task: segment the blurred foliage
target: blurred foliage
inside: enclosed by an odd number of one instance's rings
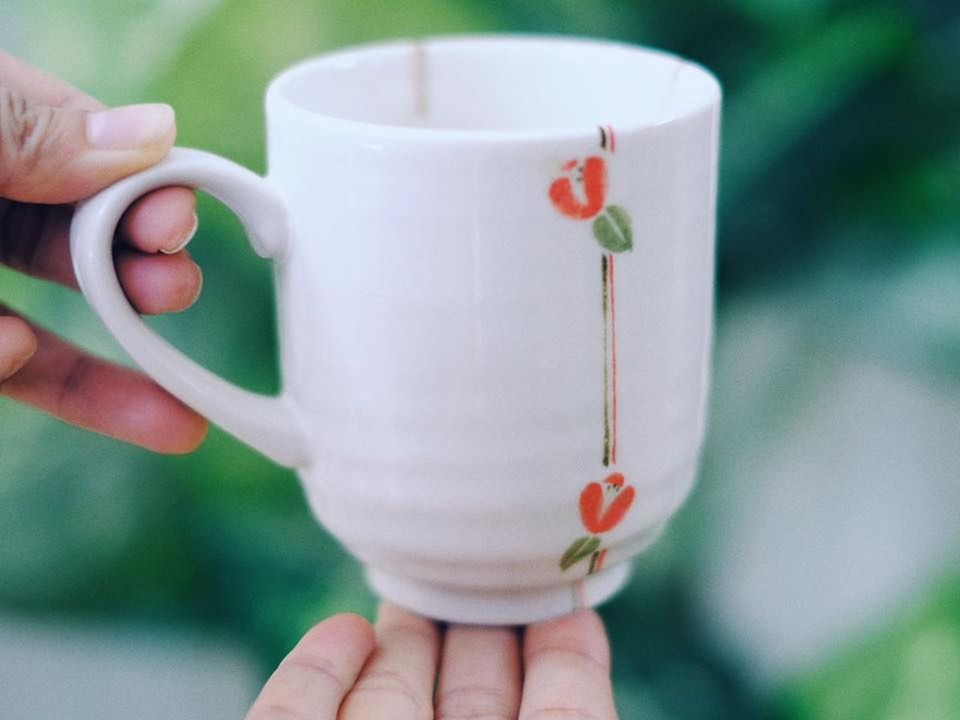
[[[792,717],[804,720],[826,718],[833,720],[858,720],[863,717],[881,720],[907,720],[913,718],[928,720],[948,720],[956,718],[960,703],[960,581],[956,579],[937,589],[904,620],[820,670],[811,678],[791,689],[783,699]]]
[[[853,306],[869,306],[854,281],[871,268],[909,266],[946,252],[953,265],[933,261],[935,281],[957,293],[956,233],[960,223],[960,6],[953,0],[649,0],[645,2],[558,0],[381,0],[133,2],[99,0],[80,5],[63,1],[18,6],[22,25],[7,30],[18,53],[112,103],[164,100],[177,107],[180,144],[216,151],[261,172],[264,168],[263,92],[270,77],[291,62],[338,46],[397,36],[496,31],[594,35],[662,47],[703,63],[720,77],[725,93],[719,226],[719,314],[733,298],[760,297],[770,288],[809,284],[837,262],[846,268]],[[266,671],[317,618],[345,609],[373,612],[358,569],[311,518],[295,479],[215,429],[201,451],[187,458],[162,458],[55,423],[28,410],[2,402],[0,409],[0,602],[7,610],[151,619],[219,625],[249,639],[261,651]],[[689,559],[699,540],[694,502],[656,548],[640,561],[631,588],[603,609],[612,632],[618,700],[624,719],[804,718],[960,718],[960,585],[950,585],[920,609],[808,677],[790,682],[772,703],[743,677],[734,657],[716,644],[690,607]],[[237,220],[206,197],[201,202],[201,232],[191,248],[205,272],[205,294],[195,308],[177,317],[153,320],[154,326],[209,367],[248,387],[268,391],[276,387],[271,270],[246,248]],[[917,324],[915,312],[866,315],[871,351],[896,356],[907,343],[924,358],[914,369],[954,383],[960,375],[960,324],[955,305],[941,305],[940,318]],[[0,269],[3,299],[97,352],[116,357],[117,351],[78,298]],[[848,324],[831,328],[849,338]]]

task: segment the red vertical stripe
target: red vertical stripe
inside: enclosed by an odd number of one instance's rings
[[[609,144],[611,153],[615,152],[616,147],[614,131],[612,126],[607,126],[609,137]]]
[[[610,385],[610,378],[609,305],[609,265],[612,260],[612,254],[603,253],[601,257],[602,285],[603,347],[603,388],[604,396],[603,401],[604,423],[602,464],[607,467],[610,461],[611,422]]]
[[[612,401],[612,462],[616,465],[617,459],[618,432],[617,427],[617,384],[616,327],[615,304],[614,261],[614,257],[611,253],[609,261],[610,307],[611,347]]]

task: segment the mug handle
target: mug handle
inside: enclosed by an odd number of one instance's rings
[[[255,393],[236,386],[197,364],[149,328],[129,303],[119,283],[112,255],[113,236],[122,214],[137,199],[152,190],[168,186],[187,186],[205,190],[234,211],[242,222],[254,250],[262,257],[281,261],[290,244],[290,224],[285,205],[273,188],[261,177],[240,166],[216,155],[193,149],[173,148],[162,162],[146,170],[123,179],[78,206],[71,225],[71,251],[76,278],[86,298],[113,336],[142,369],[172,394],[240,440],[282,465],[295,468],[309,461],[308,435],[290,398],[282,393],[275,397]]]

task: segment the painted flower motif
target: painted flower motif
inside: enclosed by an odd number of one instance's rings
[[[607,187],[607,171],[604,159],[596,156],[591,156],[582,161],[572,160],[564,164],[561,168],[566,174],[552,183],[549,189],[549,196],[555,208],[564,215],[573,219],[586,220],[597,216],[604,209]]]
[[[607,204],[608,174],[606,161],[601,157],[592,155],[585,158],[569,160],[561,166],[562,175],[551,182],[547,193],[554,209],[567,218],[579,221],[591,220],[593,236],[603,251],[601,262],[601,290],[603,329],[604,428],[602,465],[606,468],[617,464],[617,354],[615,312],[614,255],[633,250],[633,231],[630,216],[626,209],[616,204]],[[587,563],[587,576],[603,571],[608,551],[603,545],[602,534],[612,531],[621,523],[633,504],[636,493],[633,487],[627,486],[622,473],[612,472],[601,482],[590,482],[580,493],[579,510],[582,523],[588,534],[574,540],[559,559],[559,568],[564,572],[583,562]],[[612,126],[598,126],[601,150],[613,154],[616,144],[614,130]]]
[[[583,489],[580,498],[580,513],[583,524],[589,534],[575,540],[563,554],[559,562],[560,570],[565,571],[589,557],[588,575],[602,571],[607,550],[601,547],[600,534],[613,530],[623,519],[633,503],[635,496],[635,489],[625,484],[624,476],[620,473],[612,473],[602,482],[592,482]]]
[[[581,494],[579,503],[581,519],[587,531],[594,534],[599,534],[611,531],[620,523],[630,508],[635,498],[635,489],[631,486],[625,486],[624,477],[621,473],[612,473],[601,483],[593,482],[586,486]]]
[[[591,156],[581,161],[576,159],[566,162],[561,168],[565,175],[553,181],[548,193],[554,208],[566,217],[577,220],[593,219],[592,230],[595,238],[602,248],[611,253],[619,253],[632,250],[633,244],[631,223],[627,211],[618,205],[605,205],[608,185],[606,161],[599,156]]]

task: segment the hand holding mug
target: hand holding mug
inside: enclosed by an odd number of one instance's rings
[[[69,255],[69,229],[74,204],[130,174],[153,165],[165,155],[175,140],[173,109],[161,104],[108,109],[92,98],[0,50],[0,262],[16,270],[76,289],[77,285]],[[92,357],[0,304],[0,394],[34,405],[72,423],[162,452],[188,452],[201,443],[207,427],[203,418],[149,380],[129,369]],[[156,191],[137,201],[125,215],[118,231],[117,270],[126,298],[143,314],[182,311],[194,301],[201,287],[201,272],[183,249],[195,226],[194,193],[181,187]]]

